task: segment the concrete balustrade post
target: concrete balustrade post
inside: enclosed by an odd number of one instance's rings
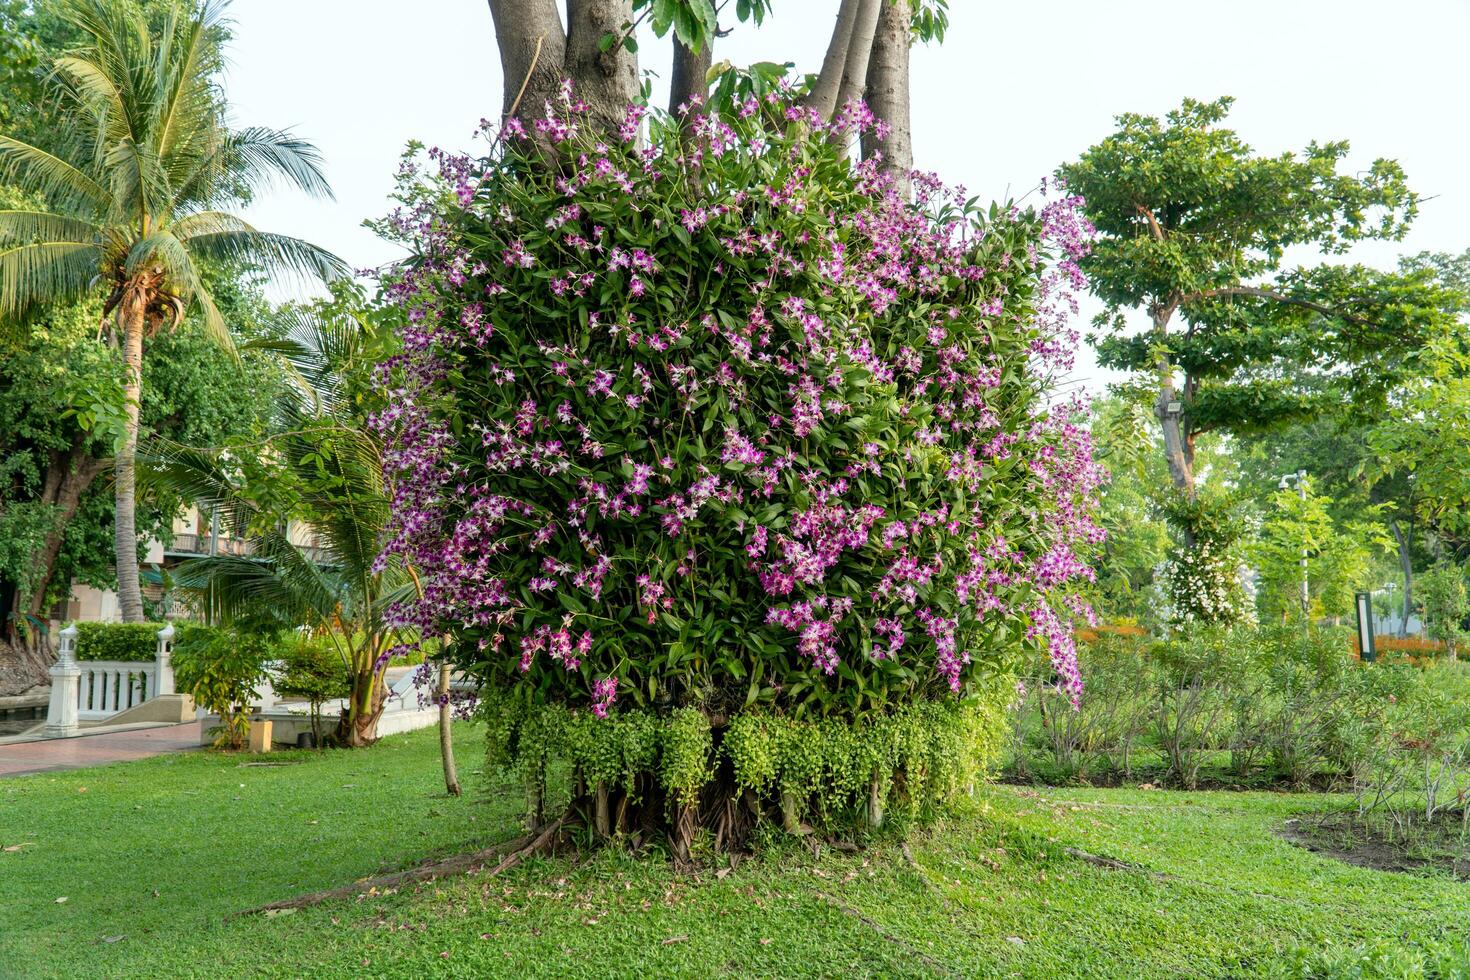
[[[158,639],[155,657],[156,664],[155,679],[155,690],[149,693],[148,698],[151,698],[175,694],[175,684],[173,668],[171,662],[173,637],[175,632],[172,623],[168,623],[157,634]]]
[[[50,670],[51,692],[44,735],[49,738],[73,736],[79,732],[78,712],[80,671],[75,658],[75,647],[78,631],[74,624],[61,631],[58,659]]]

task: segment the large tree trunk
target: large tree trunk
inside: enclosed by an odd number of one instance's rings
[[[1397,635],[1402,638],[1407,636],[1407,623],[1412,607],[1413,570],[1411,544],[1411,536],[1404,532],[1397,519],[1389,518],[1388,525],[1397,545],[1397,555],[1403,578],[1402,614]]]
[[[861,0],[854,22],[850,41],[839,86],[834,114],[840,114],[849,101],[862,101],[869,79],[869,66],[875,47],[875,36],[883,6],[890,6],[890,0]]]
[[[872,131],[866,133],[861,141],[864,158],[870,158],[881,151],[880,170],[892,177],[896,189],[904,198],[911,194],[910,173],[913,168],[912,135],[910,116],[910,52],[912,11],[908,0],[882,0],[871,57],[867,66],[866,94],[870,109],[890,127],[886,139],[880,142]]]
[[[566,70],[573,83],[575,92],[588,104],[590,124],[601,133],[615,132],[624,119],[626,108],[638,99],[640,93],[636,55],[619,43],[607,51],[600,50],[602,38],[608,34],[621,38],[633,17],[632,0],[568,0],[568,24],[566,46]]]
[[[147,294],[143,288],[133,285],[126,289],[118,310],[118,325],[122,340],[124,360],[124,428],[114,462],[115,484],[115,554],[118,602],[123,623],[144,622],[137,552],[135,475],[142,379],[142,350]]]
[[[0,696],[7,696],[49,683],[48,671],[55,658],[50,637],[38,627],[44,618],[45,597],[51,583],[66,527],[75,516],[82,495],[100,470],[101,463],[87,455],[82,448],[84,437],[79,434],[69,451],[51,450],[39,502],[54,508],[53,526],[32,558],[36,575],[28,591],[13,587],[5,589],[0,608],[5,614],[4,628],[0,630]]]
[[[528,120],[544,116],[546,103],[556,95],[565,71],[564,66],[566,39],[556,0],[489,0],[503,72],[503,91],[502,114]]]
[[[837,13],[834,29],[826,51],[821,69],[805,100],[807,106],[815,110],[825,119],[830,118],[834,112],[851,42],[854,26],[862,0],[842,0]]]
[[[673,60],[669,109],[671,113],[677,116],[682,106],[691,106],[689,119],[693,117],[692,104],[696,97],[703,102],[708,93],[707,76],[712,64],[713,38],[708,38],[697,53],[674,36],[673,41]]]

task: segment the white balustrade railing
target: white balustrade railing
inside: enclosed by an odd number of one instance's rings
[[[81,721],[105,718],[143,703],[157,694],[156,672],[153,664],[134,662],[85,661],[77,663],[80,673],[78,689],[78,716]]]
[[[50,737],[73,735],[79,730],[79,722],[102,720],[161,696],[174,693],[174,681],[171,660],[174,628],[170,623],[159,631],[154,662],[92,661],[77,661],[75,657],[77,630],[74,625],[62,631],[58,659],[51,670],[52,688],[45,732]]]

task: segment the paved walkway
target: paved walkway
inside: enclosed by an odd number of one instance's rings
[[[182,724],[137,730],[106,733],[69,738],[0,744],[0,778],[38,772],[67,769],[121,762],[200,747],[200,722],[192,721]]]

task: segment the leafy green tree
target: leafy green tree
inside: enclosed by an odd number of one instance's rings
[[[267,272],[306,273],[330,279],[346,271],[339,259],[299,239],[260,231],[222,209],[241,202],[274,178],[318,195],[330,194],[314,147],[284,132],[257,127],[236,131],[227,127],[218,88],[222,4],[208,1],[195,12],[175,5],[153,20],[136,5],[101,0],[61,0],[59,10],[84,41],[53,61],[57,115],[45,147],[0,134],[0,177],[43,199],[44,205],[0,211],[0,317],[25,318],[52,304],[76,301],[104,286],[103,316],[110,318],[123,355],[121,429],[114,453],[115,498],[114,547],[120,608],[125,621],[141,621],[144,615],[137,562],[135,459],[138,438],[144,339],[180,324],[191,305],[199,311],[200,321],[222,346],[231,343],[224,318],[206,281],[209,263],[249,263]]]
[[[1405,268],[1433,270],[1459,296],[1457,330],[1428,348],[1420,371],[1404,381],[1385,413],[1364,431],[1369,452],[1363,473],[1380,494],[1395,488],[1407,504],[1411,520],[1421,523],[1437,540],[1463,559],[1470,554],[1470,469],[1465,466],[1465,448],[1470,441],[1470,251],[1461,254],[1423,253],[1403,260]]]
[[[1097,459],[1107,470],[1111,478],[1101,500],[1100,523],[1108,532],[1097,565],[1099,597],[1095,604],[1104,617],[1149,620],[1155,612],[1153,589],[1155,571],[1164,563],[1170,546],[1170,530],[1158,507],[1159,490],[1168,486],[1168,477],[1156,445],[1157,438],[1144,404],[1123,394],[1095,401],[1092,432]]]
[[[1445,643],[1448,654],[1453,658],[1457,656],[1459,646],[1466,639],[1465,620],[1470,614],[1470,597],[1467,593],[1464,569],[1444,561],[1421,577],[1421,591],[1426,633],[1431,638]]]
[[[1275,492],[1282,474],[1304,470],[1311,475],[1313,488],[1330,499],[1328,509],[1335,522],[1352,524],[1372,513],[1386,527],[1393,540],[1392,558],[1404,586],[1398,595],[1400,623],[1404,624],[1411,613],[1415,568],[1427,564],[1429,552],[1424,546],[1418,484],[1404,468],[1385,469],[1385,460],[1369,444],[1370,427],[1353,418],[1328,416],[1309,423],[1300,422],[1236,440],[1242,491],[1249,499],[1267,501]],[[1371,577],[1376,582],[1389,573],[1385,567]]]
[[[46,630],[47,611],[69,596],[74,581],[106,590],[114,586],[112,494],[104,478],[122,413],[121,374],[116,350],[97,337],[98,301],[51,308],[28,325],[24,335],[0,340],[0,622],[0,651],[10,648],[11,665],[1,671],[0,695],[42,682],[52,656]],[[202,445],[263,431],[280,373],[263,353],[245,351],[237,359],[209,338],[195,316],[149,345],[143,361],[150,391],[139,420],[143,433]],[[220,306],[238,338],[248,340],[267,302],[257,289],[226,280],[215,289]],[[167,542],[178,500],[145,496],[138,501],[137,526],[141,538]]]
[[[1400,380],[1416,371],[1422,349],[1452,325],[1453,293],[1430,268],[1385,273],[1354,264],[1284,269],[1286,250],[1310,247],[1337,256],[1364,239],[1399,239],[1415,215],[1419,203],[1396,162],[1379,159],[1355,176],[1342,172],[1347,142],[1310,143],[1301,154],[1259,155],[1224,123],[1232,99],[1186,101],[1163,119],[1137,114],[1119,115],[1117,131],[1059,170],[1071,191],[1082,195],[1099,236],[1084,266],[1106,311],[1097,319],[1099,363],[1150,378],[1172,483],[1182,497],[1192,497],[1196,486],[1196,440],[1206,432],[1250,433],[1333,409],[1381,407]],[[1147,313],[1148,328],[1135,332],[1125,315],[1135,309]]]
[[[1376,455],[1375,472],[1379,474],[1407,473],[1415,485],[1417,510],[1434,535],[1456,552],[1470,547],[1470,473],[1465,464],[1465,447],[1470,444],[1470,392],[1470,360],[1461,351],[1441,349],[1442,355],[1424,375],[1407,385],[1388,413],[1367,432],[1368,443]]]
[[[1391,544],[1373,508],[1366,508],[1359,519],[1340,523],[1331,513],[1332,498],[1318,492],[1309,478],[1304,493],[1297,486],[1278,490],[1271,498],[1258,536],[1247,550],[1257,569],[1257,602],[1260,619],[1285,621],[1303,616],[1302,600],[1303,560],[1308,584],[1306,613],[1310,618],[1341,617],[1352,611],[1355,591],[1368,585],[1375,550]]]

